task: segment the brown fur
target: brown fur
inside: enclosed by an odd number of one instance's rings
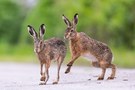
[[[78,21],[78,14],[75,14],[74,17],[73,22],[70,22],[63,14],[63,18],[66,24],[67,24],[67,28],[65,34],[65,39],[68,39],[70,43],[70,49],[72,57],[72,58],[68,64],[67,65],[68,67],[66,71],[65,72],[65,73],[69,73],[71,68],[71,67],[76,59],[81,56],[84,56],[88,58],[88,59],[92,59],[92,64],[93,66],[102,68],[102,72],[98,79],[98,80],[102,80],[104,79],[105,71],[106,73],[106,68],[112,68],[112,73],[110,77],[107,78],[110,79],[114,79],[116,70],[116,68],[114,64],[111,64],[113,56],[113,55],[110,49],[107,45],[103,43],[93,39],[89,37],[89,36],[82,32],[77,32],[76,29],[76,25]]]
[[[44,42],[43,37],[45,30],[44,24],[42,24],[40,28],[39,39],[36,32],[33,27],[29,25],[28,28],[30,34],[30,36],[31,34],[34,39],[34,50],[40,62],[40,69],[41,79],[39,80],[44,81],[46,82],[39,84],[42,85],[46,84],[47,80],[48,82],[49,76],[49,68],[52,60],[56,60],[58,65],[57,79],[54,83],[53,81],[53,84],[57,84],[59,80],[59,76],[60,78],[59,74],[61,65],[65,57],[66,53],[66,47],[64,42],[60,39],[56,38],[52,38],[45,41]],[[43,66],[45,66],[45,71],[43,71]]]

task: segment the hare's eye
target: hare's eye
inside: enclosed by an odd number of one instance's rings
[[[71,30],[72,33],[74,30]]]

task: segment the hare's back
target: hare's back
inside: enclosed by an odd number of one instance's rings
[[[97,53],[102,54],[107,52],[111,52],[110,48],[104,43],[101,42],[91,38],[86,34],[82,32],[80,34],[80,46],[82,46],[82,49],[85,50],[91,51],[93,54],[94,52]]]
[[[47,41],[47,42],[51,47],[55,48],[59,48],[61,46],[65,46],[65,45],[64,41],[58,38],[52,38]]]
[[[64,41],[58,38],[52,38],[48,40],[46,41],[48,42],[46,42],[49,46],[52,52],[53,51],[59,53],[65,52],[64,53],[66,52],[66,46]]]
[[[87,53],[83,56],[87,56],[88,58],[88,56],[92,58],[96,61],[96,59],[101,59],[110,60],[108,61],[112,60],[113,55],[112,54],[111,50],[110,49],[106,44],[91,38],[86,34],[82,32],[80,34],[80,43],[81,41],[80,45],[83,52],[86,53],[84,52],[89,52],[90,54],[89,56],[88,53]]]

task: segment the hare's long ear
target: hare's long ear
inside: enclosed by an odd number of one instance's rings
[[[28,31],[30,35],[34,38],[37,38],[38,37],[37,33],[31,25],[26,26],[28,27]]]
[[[73,23],[73,25],[76,25],[78,22],[78,14],[77,12],[74,16]]]
[[[43,39],[45,32],[45,25],[43,24],[41,24],[39,31],[39,38],[42,39]]]
[[[71,26],[71,23],[64,15],[63,13],[62,18],[68,27]]]

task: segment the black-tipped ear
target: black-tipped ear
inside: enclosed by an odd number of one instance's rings
[[[37,38],[38,34],[37,36],[37,33],[31,25],[26,26],[28,27],[28,31],[31,36],[35,38]]]
[[[64,15],[63,13],[62,18],[66,24],[67,26],[71,26],[71,23]]]
[[[78,14],[77,12],[74,16],[74,19],[73,22],[75,26],[78,22]]]
[[[43,24],[41,24],[39,32],[39,37],[42,38],[43,38],[43,37],[45,33],[45,25]]]

